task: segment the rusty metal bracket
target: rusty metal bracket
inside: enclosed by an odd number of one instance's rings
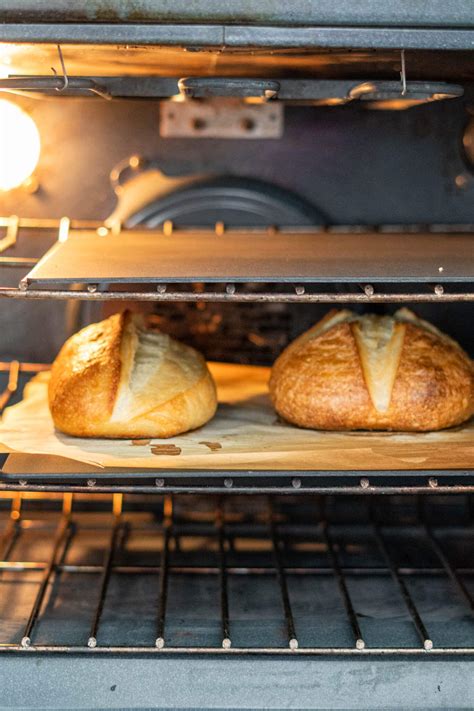
[[[8,220],[7,228],[5,237],[0,240],[0,253],[5,252],[9,248],[15,245],[17,240],[19,225],[19,217],[13,214]]]

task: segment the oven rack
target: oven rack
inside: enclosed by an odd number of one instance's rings
[[[307,500],[304,517],[283,500],[269,499],[251,513],[215,497],[207,502],[208,509],[176,513],[172,496],[164,496],[161,513],[123,512],[123,496],[112,496],[112,513],[96,514],[75,511],[74,497],[68,493],[62,499],[62,513],[22,513],[28,502],[15,495],[3,529],[0,565],[0,585],[5,589],[1,610],[0,652],[115,654],[333,655],[450,656],[474,654],[474,605],[472,555],[472,521],[461,516],[455,526],[434,524],[424,510],[415,522],[394,523],[379,520],[385,513],[370,509],[371,523],[332,522],[325,497]],[[13,583],[15,598],[7,593]]]
[[[290,494],[305,497],[313,494],[354,494],[365,496],[380,494],[449,494],[474,493],[474,469],[370,470],[263,470],[217,469],[213,470],[197,469],[100,469],[76,462],[76,468],[66,472],[61,467],[56,471],[45,472],[41,455],[32,455],[37,459],[38,465],[33,464],[30,456],[28,469],[20,471],[15,466],[13,471],[4,469],[8,454],[0,454],[0,491],[21,493],[26,492],[53,493],[62,492],[88,494],[246,494],[250,495],[277,494]],[[36,373],[50,369],[46,363],[0,362],[0,418],[5,407],[20,400],[24,386],[29,378]]]
[[[336,226],[303,230],[294,228],[238,231],[217,222],[214,230],[176,230],[169,220],[159,229],[124,229],[118,224],[107,226],[100,222],[25,218],[0,218],[0,228],[5,228],[5,237],[0,240],[0,267],[32,270],[22,277],[17,288],[0,287],[0,298],[102,301],[197,302],[371,303],[408,302],[450,302],[473,301],[474,225],[427,225]],[[41,260],[5,255],[5,251],[14,249],[22,233],[29,237],[49,235],[54,245]],[[366,256],[370,266],[365,270]]]

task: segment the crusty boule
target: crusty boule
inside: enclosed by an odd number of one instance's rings
[[[289,345],[274,363],[270,381],[270,393],[275,409],[286,420],[301,427],[328,430],[378,430],[423,431],[436,430],[456,425],[470,418],[474,411],[474,370],[472,361],[457,343],[427,322],[418,318],[406,308],[401,308],[393,316],[359,315],[348,310],[332,311],[312,328]]]
[[[204,359],[196,350],[177,341],[165,334],[147,329],[141,315],[125,312],[86,327],[74,335],[65,343],[53,364],[49,388],[49,404],[54,423],[57,429],[67,434],[81,437],[116,438],[167,438],[201,426],[215,415],[217,404],[215,385]]]

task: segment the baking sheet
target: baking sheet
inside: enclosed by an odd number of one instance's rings
[[[26,277],[28,284],[112,283],[235,282],[347,282],[366,283],[391,281],[439,283],[442,265],[442,282],[467,281],[474,278],[474,268],[472,235],[467,233],[415,233],[411,234],[371,232],[359,233],[278,232],[270,235],[263,231],[231,231],[224,238],[209,230],[181,230],[169,235],[157,235],[149,230],[131,230],[99,237],[95,231],[70,231],[67,241],[55,243]]]
[[[47,403],[48,372],[39,373],[26,386],[23,400],[18,404],[6,409],[0,427],[0,452],[49,455],[66,458],[95,467],[138,469],[287,470],[384,470],[461,469],[474,467],[474,421],[454,429],[430,433],[379,433],[361,432],[339,433],[298,429],[281,422],[271,406],[267,388],[269,368],[211,363],[210,368],[218,386],[219,408],[214,420],[197,430],[165,440],[117,440],[72,438],[55,431]]]

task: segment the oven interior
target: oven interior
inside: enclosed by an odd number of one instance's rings
[[[460,342],[473,357],[473,81],[471,53],[379,50],[308,52],[223,52],[131,47],[30,44],[0,44],[13,69],[0,83],[10,99],[34,118],[42,139],[41,161],[30,183],[0,195],[0,332],[0,411],[20,401],[26,382],[48,367],[65,338],[80,327],[125,307],[145,311],[156,326],[201,350],[208,360],[269,367],[283,348],[334,305],[391,314],[402,302]],[[370,708],[453,701],[462,709],[472,691],[469,681],[474,650],[473,467],[377,471],[369,464],[366,469],[258,471],[109,470],[11,453],[0,454],[0,636],[6,704],[19,704],[12,680],[24,679],[24,664],[47,661],[39,674],[33,667],[21,701],[53,704],[45,688],[59,675],[72,708],[146,707],[159,696],[161,707],[311,708],[315,698],[327,708]],[[326,245],[316,272],[304,276],[303,257],[291,272],[285,250],[296,252],[305,239]],[[245,261],[249,239],[266,239],[259,262]],[[150,240],[169,245],[164,268]],[[59,256],[55,265],[41,259],[52,247]],[[356,272],[359,251],[367,256],[366,271]],[[423,263],[440,264],[435,278]],[[85,241],[98,246],[85,258]]]

